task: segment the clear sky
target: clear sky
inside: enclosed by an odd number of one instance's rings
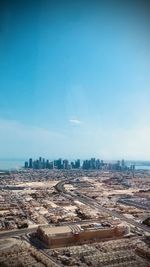
[[[121,4],[109,4],[113,1],[90,1],[62,1],[50,1],[46,0],[36,1],[14,1],[2,0],[0,4],[0,158],[24,158],[40,156],[51,158],[61,157],[65,158],[84,158],[93,156],[106,159],[139,159],[150,160],[150,34],[149,30],[150,22],[148,16],[150,9],[145,0],[140,2],[136,1],[117,1]]]

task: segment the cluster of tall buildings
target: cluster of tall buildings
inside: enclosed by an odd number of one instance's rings
[[[80,169],[81,165],[80,163],[80,159],[78,159],[74,161],[70,162],[66,159],[62,160],[61,158],[57,160],[52,161],[46,160],[43,158],[39,157],[39,159],[33,161],[33,160],[31,157],[28,162],[27,160],[25,163],[25,168],[36,169]]]
[[[136,166],[132,165],[129,167],[126,165],[124,160],[115,162],[116,163],[107,163],[102,160],[98,159],[92,158],[88,160],[84,160],[81,165],[81,161],[82,160],[78,159],[74,161],[70,161],[66,159],[62,160],[61,158],[53,161],[45,160],[45,158],[39,157],[39,159],[35,160],[34,161],[31,157],[28,162],[27,160],[25,163],[25,168],[36,169],[63,169],[61,170],[66,169],[64,170],[75,169],[94,170],[119,170],[117,171],[125,170],[129,170],[127,169],[134,170]]]
[[[129,167],[126,165],[124,160],[115,162],[111,163],[113,162],[103,162],[105,161],[98,159],[92,158],[89,160],[84,160],[83,163],[82,168],[86,170],[111,170],[122,171],[127,170],[131,169],[129,170],[134,170],[135,168],[134,164]]]

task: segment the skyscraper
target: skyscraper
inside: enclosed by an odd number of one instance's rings
[[[29,168],[32,168],[33,166],[33,162],[31,157],[29,160]]]
[[[63,160],[63,167],[64,169],[68,169],[69,168],[69,164],[68,160]]]
[[[76,169],[80,168],[80,159],[77,159],[75,162],[75,168],[78,168]]]
[[[27,168],[28,168],[28,162],[26,160],[24,167]]]

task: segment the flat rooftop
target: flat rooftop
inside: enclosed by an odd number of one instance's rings
[[[40,227],[45,234],[46,235],[61,235],[80,232],[83,231],[91,231],[95,230],[110,229],[110,227],[106,226],[102,226],[102,225],[97,223],[93,223],[89,224],[90,223],[86,223],[81,225],[76,224],[72,225],[58,226],[46,226]]]
[[[40,227],[45,233],[47,235],[55,235],[59,234],[72,233],[72,231],[70,227],[68,226],[61,226],[51,227],[47,226],[49,227]]]

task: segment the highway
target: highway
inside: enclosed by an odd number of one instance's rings
[[[88,205],[93,208],[94,207],[99,210],[107,213],[113,216],[134,226],[145,232],[146,232],[150,233],[150,228],[145,225],[139,223],[129,218],[127,218],[123,215],[118,213],[118,212],[111,210],[108,209],[100,205],[99,203],[92,199],[76,191],[76,195],[73,194],[66,191],[64,187],[65,183],[68,183],[68,180],[67,180],[65,180],[58,183],[57,183],[55,187],[58,192],[62,192],[65,195],[70,198],[71,197],[75,197],[81,202],[87,205]],[[69,180],[70,181],[71,181],[71,179]]]
[[[64,180],[56,184],[55,189],[59,192],[66,197],[70,199],[75,198],[77,199],[84,204],[88,205],[93,208],[98,209],[98,210],[109,214],[110,215],[120,219],[120,220],[125,221],[130,224],[136,227],[145,232],[146,232],[150,233],[150,229],[145,225],[139,223],[129,218],[127,218],[121,214],[118,213],[118,212],[110,210],[100,205],[99,203],[92,199],[76,191],[75,190],[76,194],[71,193],[65,190],[64,185],[70,181],[71,181],[71,179],[69,180]],[[0,234],[0,239],[23,235],[32,233],[36,231],[38,226],[35,225],[34,227],[30,228],[18,229],[5,231],[1,231]],[[99,222],[99,220],[83,220],[81,221],[76,221],[68,223],[69,222],[63,222],[59,224],[62,225],[68,224],[70,225],[87,223],[96,222],[96,221]],[[44,226],[46,225],[42,225],[40,226]]]

